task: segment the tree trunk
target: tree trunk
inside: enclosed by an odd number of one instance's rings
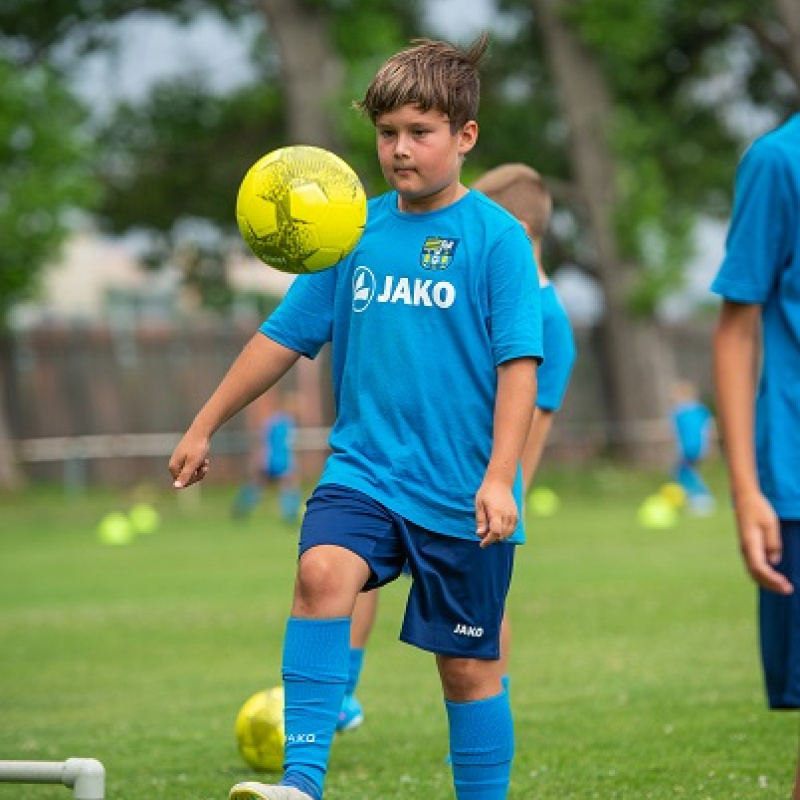
[[[320,5],[303,0],[260,0],[260,7],[266,18],[269,30],[278,47],[288,116],[288,134],[291,144],[311,144],[336,151],[338,143],[335,117],[341,111],[334,106],[339,100],[344,78],[344,68],[340,58],[333,46],[329,30],[329,15]]]
[[[785,44],[786,61],[785,65],[798,89],[800,89],[800,3],[796,0],[775,0],[776,11],[786,30],[788,40]]]
[[[596,255],[597,277],[604,299],[604,313],[600,328],[609,443],[614,451],[632,462],[652,458],[651,438],[647,435],[653,426],[663,425],[668,409],[670,383],[673,369],[654,320],[632,319],[627,307],[627,299],[636,277],[638,267],[622,259],[614,228],[614,212],[617,205],[616,179],[617,165],[608,140],[615,107],[599,63],[559,14],[559,0],[532,0],[535,21],[540,27],[552,76],[557,86],[563,111],[570,130],[570,162]]]
[[[8,364],[9,341],[6,335],[0,333],[0,491],[8,491],[18,489],[21,485],[21,478],[15,462],[6,404],[6,378],[9,373]]]
[[[304,0],[258,0],[266,18],[269,31],[278,46],[287,112],[289,144],[308,144],[326,148],[341,155],[336,118],[346,110],[336,106],[340,101],[345,72],[341,58],[334,48],[330,33],[329,14],[318,4]],[[328,370],[320,370],[318,393],[325,409],[334,407],[332,386]]]

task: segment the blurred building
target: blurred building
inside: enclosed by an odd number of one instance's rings
[[[157,321],[186,320],[203,312],[194,293],[184,288],[180,270],[170,264],[155,270],[146,268],[137,256],[135,245],[125,241],[101,236],[90,230],[77,231],[66,244],[60,260],[44,272],[35,300],[21,305],[15,310],[12,322],[16,329],[44,323],[101,323],[135,324]],[[234,292],[244,298],[260,293],[278,298],[283,296],[294,277],[269,268],[257,259],[237,253],[232,255],[227,266],[227,280]],[[244,301],[234,305],[234,312],[246,316],[255,310]]]

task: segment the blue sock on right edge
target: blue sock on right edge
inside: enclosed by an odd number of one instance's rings
[[[497,696],[474,702],[456,703],[445,700],[450,732],[450,752],[452,761],[453,777],[457,800],[506,800],[509,787],[514,750],[514,736],[513,721],[508,693],[505,689]]]

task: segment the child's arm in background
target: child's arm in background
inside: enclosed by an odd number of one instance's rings
[[[521,458],[523,486],[523,494],[527,494],[530,489],[544,449],[555,415],[555,411],[535,407],[530,427]]]

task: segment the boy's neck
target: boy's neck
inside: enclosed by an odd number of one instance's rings
[[[425,213],[441,209],[454,204],[463,198],[469,191],[461,182],[455,182],[444,187],[431,195],[419,198],[408,198],[398,193],[397,209],[404,213]]]

